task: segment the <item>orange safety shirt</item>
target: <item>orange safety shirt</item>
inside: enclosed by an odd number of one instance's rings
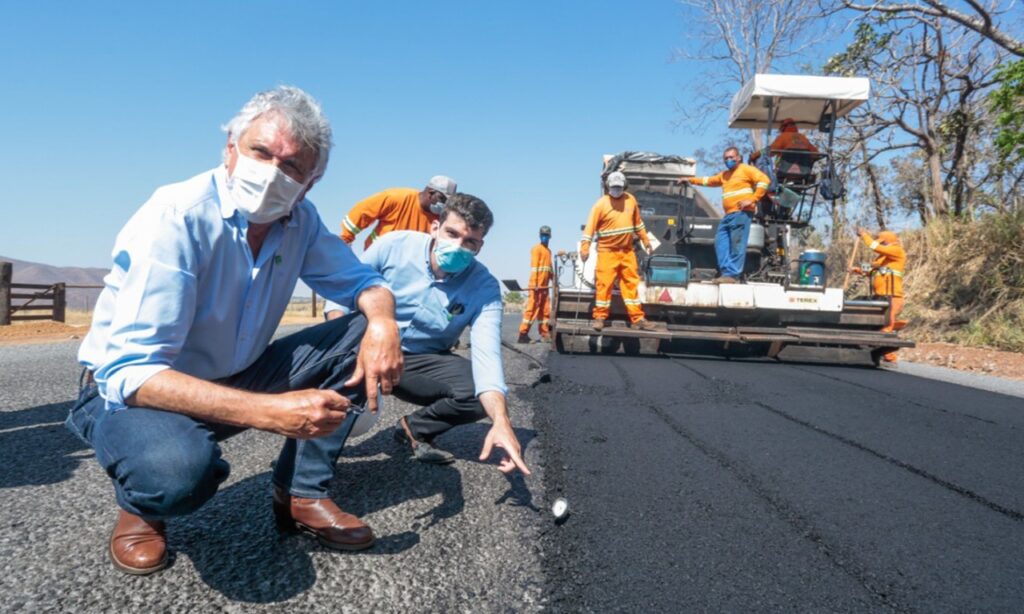
[[[906,253],[902,246],[898,244],[883,245],[869,234],[865,233],[860,236],[865,244],[877,254],[870,272],[873,291],[875,295],[884,296],[903,297],[903,277],[907,261]]]
[[[714,176],[694,177],[689,179],[690,184],[712,187],[723,187],[723,207],[725,214],[730,214],[740,209],[739,203],[745,200],[750,200],[753,204],[744,209],[752,211],[756,208],[756,204],[765,194],[770,184],[770,179],[761,171],[755,167],[740,162],[734,169],[724,171]]]
[[[430,231],[431,223],[439,218],[432,213],[423,211],[419,202],[419,191],[412,188],[391,188],[373,195],[357,203],[343,220],[341,237],[348,245],[353,242],[356,235],[376,221],[377,225],[371,232],[365,243],[366,249],[378,238],[389,232],[397,230],[408,230],[426,233]]]
[[[599,250],[621,250],[632,249],[634,234],[638,236],[646,248],[650,245],[644,224],[641,220],[637,200],[627,192],[618,198],[613,198],[609,195],[602,196],[593,206],[583,233],[581,248],[581,254],[589,255],[590,243],[596,242]]]
[[[770,147],[773,153],[782,150],[795,150],[808,151],[817,154],[819,150],[809,141],[805,135],[794,130],[795,131],[783,131],[775,138]]]
[[[549,286],[553,272],[552,259],[551,250],[540,242],[531,249],[531,271],[529,283],[530,289],[546,288]]]

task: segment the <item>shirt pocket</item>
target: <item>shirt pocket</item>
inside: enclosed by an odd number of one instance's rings
[[[448,308],[449,304],[447,297],[437,292],[430,292],[424,300],[414,315],[411,323],[412,327],[430,337],[443,338],[453,336],[461,329],[459,322],[464,319],[465,313],[458,316],[451,314]]]

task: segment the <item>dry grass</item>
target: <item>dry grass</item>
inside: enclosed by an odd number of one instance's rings
[[[1024,213],[989,215],[974,221],[937,219],[923,229],[902,233],[902,240],[908,254],[908,271],[904,279],[907,302],[903,317],[911,321],[908,330],[915,339],[923,341],[943,341],[1024,353]],[[841,284],[852,241],[833,245],[830,250],[829,264],[832,283]],[[851,282],[851,291],[857,287]]]

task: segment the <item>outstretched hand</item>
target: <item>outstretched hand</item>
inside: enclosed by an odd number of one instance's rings
[[[485,439],[479,459],[482,462],[487,460],[491,455],[495,447],[499,448],[505,453],[498,465],[498,470],[507,475],[518,468],[524,475],[532,474],[522,459],[520,445],[509,422],[493,424]]]

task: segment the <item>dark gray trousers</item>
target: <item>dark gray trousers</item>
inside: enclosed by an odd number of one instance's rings
[[[455,426],[475,422],[485,417],[486,413],[476,396],[471,361],[449,352],[437,354],[405,354],[403,375],[393,393],[398,399],[423,407],[408,416],[407,420],[415,438],[429,443],[436,437]]]

